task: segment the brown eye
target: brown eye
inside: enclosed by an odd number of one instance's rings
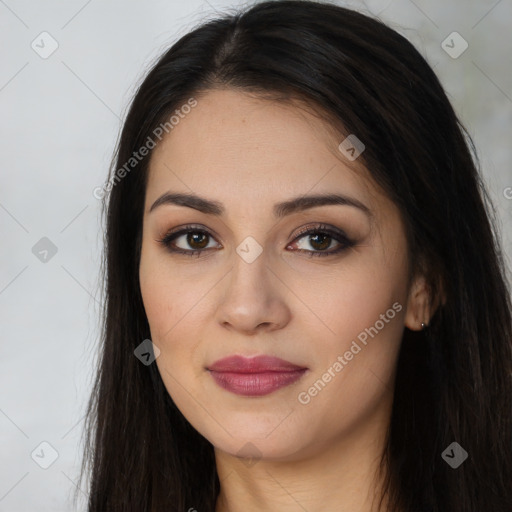
[[[353,246],[355,242],[349,238],[344,232],[333,227],[322,224],[307,228],[301,231],[290,246],[300,252],[305,253],[309,256],[327,256],[337,254]],[[332,242],[338,245],[332,249]]]
[[[165,235],[162,239],[156,240],[172,253],[177,253],[191,256],[194,255],[199,256],[201,252],[211,249],[216,247],[209,244],[214,240],[213,236],[208,232],[195,226],[186,226],[182,229],[177,231],[171,231]]]
[[[324,250],[328,248],[329,247],[332,240],[332,237],[326,234],[313,234],[315,235],[310,235],[309,242],[313,248],[317,249],[318,250]]]
[[[186,240],[190,247],[194,249],[204,249],[208,244],[208,240],[209,236],[205,233],[201,232],[189,232],[187,235]]]

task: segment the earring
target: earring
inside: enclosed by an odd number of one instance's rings
[[[427,324],[423,322],[421,322],[421,329],[423,330],[428,327],[428,324]]]

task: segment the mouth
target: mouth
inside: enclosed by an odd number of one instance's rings
[[[264,355],[248,358],[241,356],[233,356],[219,360],[207,368],[214,381],[222,388],[235,394],[245,396],[264,396],[294,383],[305,374],[308,368],[299,366],[279,358]]]

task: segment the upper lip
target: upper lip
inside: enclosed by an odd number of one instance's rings
[[[219,372],[250,373],[275,372],[286,372],[302,370],[306,367],[299,366],[285,360],[272,356],[266,355],[262,355],[248,358],[240,355],[234,355],[218,360],[206,368],[209,370]]]

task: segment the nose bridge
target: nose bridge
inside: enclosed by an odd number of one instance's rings
[[[218,321],[224,325],[245,332],[252,331],[262,324],[272,329],[284,325],[289,320],[289,309],[270,268],[269,255],[256,240],[248,237],[237,246],[233,256],[233,266],[225,285],[223,295],[218,310]]]
[[[249,236],[244,239],[236,248],[233,258],[233,265],[231,275],[229,282],[231,290],[236,293],[241,292],[272,294],[271,285],[269,288],[268,275],[270,271],[268,267],[269,261],[269,253],[254,238]]]
[[[247,210],[247,205],[240,204],[237,212],[237,216],[232,219],[238,227],[233,232],[237,245],[234,246],[232,279],[241,279],[248,282],[259,275],[263,278],[265,274],[270,271],[266,267],[268,263],[270,253],[268,248],[264,250],[265,241],[267,233],[262,227],[265,223],[262,214],[257,212]]]

